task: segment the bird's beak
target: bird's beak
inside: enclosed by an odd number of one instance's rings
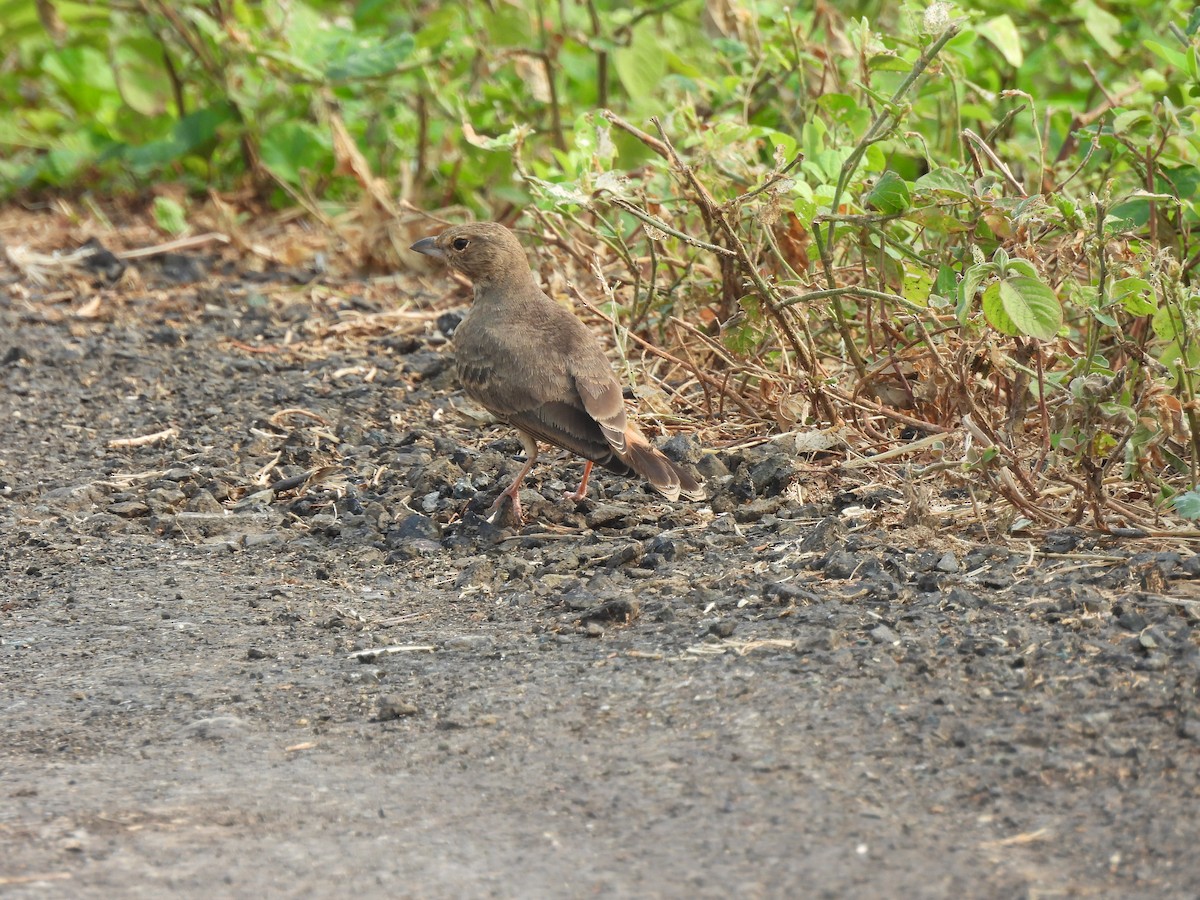
[[[410,246],[410,250],[429,256],[439,258],[445,258],[444,252],[437,246],[435,237],[425,237]]]

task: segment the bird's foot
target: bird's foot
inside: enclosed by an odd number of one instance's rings
[[[517,526],[523,526],[525,522],[518,492],[507,489],[498,496],[489,509],[489,515],[485,518],[490,524],[498,525],[503,522],[504,516],[505,500],[510,501],[512,518]]]
[[[585,464],[584,471],[579,485],[576,491],[572,492],[564,492],[563,499],[574,503],[578,503],[584,499],[587,494],[589,477],[593,467],[593,462],[589,460]]]

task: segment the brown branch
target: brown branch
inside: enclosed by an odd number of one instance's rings
[[[702,371],[692,370],[686,362],[647,341],[631,331],[627,331],[628,336],[645,349],[656,356],[694,372],[697,379],[706,382],[717,389],[723,398],[727,396],[753,421],[762,421],[762,416],[743,398],[735,392],[728,391],[726,385],[716,378]],[[615,320],[591,303],[576,286],[568,282],[570,288],[578,300],[590,311],[612,325],[616,326]]]

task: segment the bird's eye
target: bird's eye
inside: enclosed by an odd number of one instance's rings
[[[457,251],[464,251],[469,245],[469,240],[461,237],[454,240],[452,244],[453,249]]]

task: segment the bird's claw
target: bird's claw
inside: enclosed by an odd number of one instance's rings
[[[497,526],[503,523],[506,499],[510,501],[513,520],[517,526],[525,526],[525,521],[519,498],[516,494],[505,491],[498,496],[489,508],[489,515],[485,517],[485,521]]]

